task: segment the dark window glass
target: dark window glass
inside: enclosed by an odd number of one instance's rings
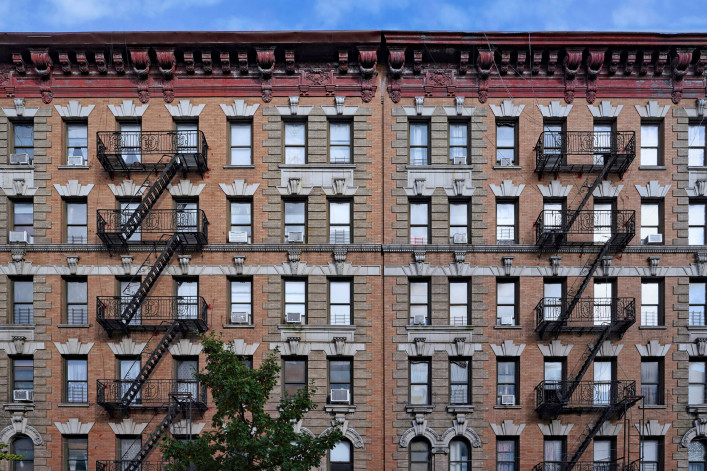
[[[410,404],[415,405],[425,405],[430,404],[430,391],[431,387],[430,368],[430,360],[410,360]]]
[[[284,393],[290,396],[294,395],[300,389],[307,387],[307,364],[305,359],[298,359],[288,358],[290,359],[284,359],[283,376],[284,374]]]
[[[31,162],[34,156],[34,133],[33,124],[27,123],[16,123],[13,125],[14,145],[14,153],[24,153],[29,154],[30,160]]]
[[[33,280],[13,280],[13,322],[16,324],[33,324]]]
[[[471,400],[470,394],[471,392],[471,361],[464,359],[455,359],[450,361],[450,404],[470,404]]]
[[[65,440],[66,459],[65,468],[68,471],[88,471],[88,437],[67,437]]]
[[[409,445],[409,471],[431,471],[431,457],[429,444],[426,440],[417,438],[411,441]]]

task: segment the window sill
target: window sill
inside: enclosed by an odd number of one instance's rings
[[[707,171],[707,166],[687,166],[688,170],[703,171]]]
[[[222,328],[227,329],[253,329],[256,327],[252,324],[222,324]]]
[[[325,163],[316,163],[294,164],[286,164],[282,163],[277,166],[282,169],[318,169],[316,168],[329,169],[352,168],[352,169],[356,168],[356,165],[352,163],[343,163],[339,164]]]
[[[83,329],[92,327],[91,326],[91,324],[59,324],[58,323],[57,328],[78,328]]]
[[[434,405],[411,405],[409,404],[405,406],[405,411],[408,413],[412,413],[416,414],[423,413],[430,413],[434,410]]]
[[[436,163],[432,163],[424,165],[418,165],[406,164],[406,170],[426,170],[430,169],[443,170],[451,170],[464,169],[469,170],[473,168],[473,164],[462,164]]]
[[[639,166],[639,170],[653,171],[658,170],[667,170],[667,167],[665,166]]]
[[[58,404],[58,407],[62,408],[87,408],[91,406],[91,404],[87,402],[85,403],[63,403],[63,402]]]
[[[507,166],[500,166],[494,165],[493,169],[498,170],[520,170],[523,168],[522,167],[517,165]]]
[[[448,413],[456,414],[457,413],[474,413],[475,405],[465,404],[453,404],[446,407]]]
[[[639,326],[639,330],[666,330],[667,328],[667,326],[663,326],[665,325],[661,326]]]
[[[61,170],[89,170],[91,166],[85,165],[80,166],[76,165],[58,165],[57,168]]]
[[[522,406],[520,405],[494,405],[493,409],[522,409]]]
[[[502,330],[507,329],[511,330],[518,329],[518,330],[523,328],[519,325],[494,325],[493,329],[498,329]]]
[[[249,165],[225,165],[224,164],[223,169],[254,169],[256,168],[255,165],[251,164]]]
[[[705,413],[707,412],[707,404],[694,404],[692,405],[687,405],[686,409],[688,413],[696,413],[700,414]]]
[[[356,405],[352,404],[345,404],[326,404],[324,407],[324,411],[328,413],[338,414],[353,413],[356,411]]]
[[[22,403],[16,402],[11,403],[7,403],[3,404],[3,409],[7,412],[29,412],[34,411],[35,407],[34,402],[26,402]]]
[[[639,405],[639,409],[667,409],[667,405],[641,405],[640,407]]]

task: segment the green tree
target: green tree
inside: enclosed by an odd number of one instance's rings
[[[280,401],[280,412],[275,417],[264,410],[266,404],[279,376],[280,368],[276,356],[272,354],[266,358],[259,369],[250,369],[240,357],[224,347],[224,343],[213,335],[202,338],[202,344],[207,360],[205,370],[196,374],[197,381],[211,390],[216,411],[212,420],[213,431],[202,432],[194,441],[179,441],[169,437],[165,439],[162,449],[167,471],[182,471],[191,467],[200,471],[263,471],[268,470],[291,471],[307,471],[320,464],[322,457],[343,437],[338,427],[318,438],[303,433],[299,434],[294,431],[292,424],[302,419],[305,413],[317,407],[311,400],[316,388],[311,385]]]
[[[6,451],[7,447],[7,445],[1,442],[0,443],[0,460],[14,461],[19,460],[23,457],[20,455],[12,454]]]

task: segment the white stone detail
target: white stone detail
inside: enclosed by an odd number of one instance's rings
[[[548,424],[544,424],[540,423],[537,424],[541,432],[545,436],[568,436],[571,430],[574,426],[574,424],[567,424],[563,425],[561,420],[555,419]]]
[[[504,340],[502,344],[500,345],[491,344],[490,346],[496,356],[509,357],[517,356],[521,356],[522,353],[526,346],[526,344],[522,344],[516,345],[513,340]]]
[[[66,185],[54,184],[54,187],[58,194],[63,197],[87,197],[90,192],[94,186],[94,184],[88,184],[84,185],[80,184],[78,180],[69,180]]]
[[[34,184],[34,170],[30,168],[20,168],[17,166],[19,168],[3,169],[0,173],[0,186],[3,193],[7,196],[32,196],[36,193],[38,189]]]
[[[172,356],[198,356],[202,352],[203,348],[202,344],[194,343],[187,339],[180,339],[179,341],[171,344],[169,348],[169,351]]]
[[[58,105],[53,105],[61,117],[66,118],[87,118],[95,107],[95,105],[89,105],[85,106],[81,105],[78,100],[70,100],[66,106]]]
[[[667,194],[671,187],[671,185],[661,186],[658,181],[649,181],[647,185],[643,186],[636,184],[635,187],[640,196],[644,198],[664,198]]]
[[[112,352],[117,356],[135,356],[140,355],[143,351],[147,343],[137,343],[130,338],[124,338],[118,343],[107,343]]]
[[[593,117],[598,118],[616,118],[620,113],[623,107],[623,105],[612,106],[610,101],[604,99],[599,106],[587,105]]]
[[[147,185],[136,185],[133,180],[124,180],[121,184],[117,185],[108,183],[108,186],[116,198],[117,197],[131,197],[141,195],[144,193],[149,186]]]
[[[110,110],[116,118],[131,117],[142,117],[150,104],[144,104],[137,106],[135,104],[132,100],[123,100],[121,105],[113,105],[111,104],[107,105]]]
[[[177,184],[168,184],[167,188],[168,188],[170,194],[174,197],[183,197],[185,196],[194,197],[198,196],[205,187],[205,183],[201,183],[197,185],[192,184],[192,182],[188,179],[183,179]]]
[[[519,197],[521,194],[526,184],[514,185],[511,180],[503,180],[501,185],[488,184],[489,186],[496,197]]]
[[[243,180],[235,179],[232,184],[220,183],[219,185],[223,192],[228,196],[251,196],[255,193],[258,188],[260,183],[248,184]]]
[[[147,427],[148,423],[136,423],[132,418],[122,419],[122,422],[118,423],[107,423],[113,431],[116,436],[127,435],[141,435]]]
[[[232,105],[228,105],[224,104],[220,104],[220,106],[226,116],[231,117],[252,117],[258,109],[260,105],[257,103],[250,105],[246,104],[245,100],[239,99],[235,99]]]
[[[643,430],[641,430],[641,424],[639,423],[634,424],[640,435],[653,437],[658,436],[665,436],[672,424],[660,424],[656,419],[652,419],[647,421],[643,426]]]
[[[289,106],[276,106],[278,113],[282,116],[307,116],[312,110],[313,106],[300,106],[299,103],[300,96],[289,96]]]
[[[424,106],[424,97],[419,96],[413,98],[414,106],[403,106],[402,108],[405,114],[405,115],[414,117],[421,116],[432,116],[436,108],[435,106]]]
[[[537,186],[543,197],[552,198],[562,198],[567,197],[574,185],[563,186],[559,180],[552,180],[549,185],[544,185],[538,184]]]
[[[353,168],[339,168],[327,166],[316,166],[311,164],[304,167],[285,167],[280,169],[281,181],[280,186],[276,187],[279,193],[284,196],[292,194],[309,195],[313,188],[317,187],[322,188],[325,194],[335,196],[334,183],[337,180],[345,180],[345,195],[353,195],[357,191],[358,187],[354,186],[354,177]],[[295,188],[290,183],[291,180],[299,181],[296,192],[294,192]]]
[[[654,340],[649,341],[645,346],[640,344],[635,344],[636,347],[639,353],[642,357],[665,357],[667,354],[672,344],[661,345],[658,340]]]
[[[70,418],[66,423],[54,422],[55,427],[57,428],[61,435],[88,435],[90,431],[94,424],[93,422],[82,423],[80,419],[76,418]]]
[[[94,342],[83,343],[75,338],[71,338],[73,339],[68,339],[66,343],[53,342],[55,346],[61,355],[87,355],[90,351],[94,344]]]
[[[572,344],[567,345],[563,345],[560,340],[552,340],[549,345],[538,344],[538,348],[539,348],[544,357],[564,357],[569,356],[570,352],[574,345]]]
[[[403,189],[408,196],[416,196],[423,195],[428,196],[432,195],[437,188],[443,189],[448,196],[473,196],[475,189],[472,184],[472,171],[468,168],[461,169],[449,168],[433,168],[417,169],[410,167],[407,171],[407,186]]]
[[[6,342],[0,342],[0,349],[4,350],[7,355],[33,355],[38,350],[44,350],[46,347],[44,342],[25,341],[24,337],[15,336],[12,341]]]
[[[2,109],[5,115],[6,116],[11,118],[14,117],[24,117],[29,118],[34,117],[39,109],[38,107],[25,107],[25,98],[14,98],[14,107],[3,107]]]
[[[566,118],[569,114],[573,106],[574,105],[569,105],[563,106],[560,101],[551,101],[549,105],[545,106],[546,105],[536,104],[541,113],[544,118]]]
[[[601,198],[617,198],[624,186],[622,185],[614,186],[610,181],[604,180],[593,190],[593,196]]]
[[[610,340],[605,340],[596,356],[605,357],[617,357],[624,346],[621,344],[615,344]],[[594,347],[593,343],[588,345],[590,349]]]
[[[165,106],[169,112],[172,117],[198,117],[206,105],[205,104],[193,105],[191,104],[190,100],[180,100],[177,105],[173,105],[165,103]]]
[[[356,114],[360,106],[344,106],[345,96],[335,96],[335,106],[327,105],[322,105],[321,107],[326,116],[352,116]]]
[[[618,436],[620,431],[622,427],[622,424],[612,424],[608,422],[604,422],[597,433],[597,436]],[[593,427],[595,424],[589,424],[589,427]]]
[[[663,118],[667,115],[670,105],[660,106],[657,101],[648,101],[645,106],[639,105],[634,105],[637,112],[643,118]]]
[[[512,99],[507,99],[502,101],[500,105],[496,105],[492,104],[489,105],[496,118],[497,117],[519,117],[524,109],[525,105],[515,105]]]
[[[496,424],[490,424],[490,425],[496,436],[519,436],[523,431],[526,425],[527,424],[514,424],[514,420],[504,420],[500,425]]]
[[[35,446],[43,446],[45,443],[40,433],[33,427],[27,424],[28,419],[20,413],[16,413],[12,415],[11,424],[0,431],[0,442],[7,444],[11,443],[13,437],[17,435],[25,435],[32,439],[32,441]]]
[[[443,108],[447,116],[472,117],[477,107],[469,106],[464,106],[465,97],[456,96],[455,99],[455,106],[444,106]]]
[[[248,344],[242,339],[234,339],[231,344],[227,344],[224,346],[237,355],[242,356],[253,356],[260,344],[256,343]]]

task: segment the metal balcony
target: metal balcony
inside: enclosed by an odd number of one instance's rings
[[[535,388],[536,396],[536,411],[542,419],[555,418],[561,413],[578,413],[602,411],[609,407],[617,408],[616,414],[623,414],[624,406],[629,407],[641,399],[637,394],[636,382],[631,380],[605,382],[579,381],[575,387],[573,381],[565,380],[563,381],[543,381]]]
[[[635,210],[601,210],[597,211],[589,210],[543,210],[535,221],[536,235],[536,246],[542,251],[554,251],[564,246],[581,247],[602,246],[608,242],[610,251],[619,251],[626,247],[635,235]]]
[[[106,209],[98,209],[97,214],[97,234],[109,250],[121,250],[133,245],[161,245],[166,244],[170,236],[175,233],[180,233],[182,242],[180,249],[185,250],[201,250],[208,241],[208,221],[203,210],[198,209],[182,210],[152,210],[143,218],[139,227],[129,238],[125,238],[125,227],[135,210],[129,209],[120,210]]]
[[[127,407],[131,409],[169,409],[171,396],[179,397],[182,403],[188,403],[198,411],[205,411],[207,402],[207,388],[201,385],[196,380],[166,380],[155,379],[145,381],[134,400]],[[128,391],[134,380],[97,380],[97,403],[109,411],[123,409],[122,398]]]
[[[603,170],[605,163],[611,161],[611,157],[616,157],[608,171],[622,176],[634,159],[636,154],[635,131],[563,131],[561,132],[542,132],[535,146],[536,156],[536,171],[541,178],[544,173],[552,173],[556,175],[561,172],[593,173]]]
[[[142,471],[162,471],[164,468],[164,463],[160,461],[151,462],[135,460],[101,460],[96,462],[96,471],[124,471],[130,468],[140,469]]]
[[[138,312],[126,326],[122,317],[124,311],[131,301],[132,296],[102,296],[97,298],[96,310],[97,316],[97,321],[109,334],[117,330],[140,331],[166,329],[175,321],[179,320],[185,329],[194,331],[205,332],[208,328],[208,305],[203,297],[155,296],[149,296],[145,298]]]
[[[638,471],[638,468],[630,468],[624,465],[623,459],[608,461],[580,461],[573,464],[568,461],[546,461],[539,463],[532,468],[532,471],[617,471],[626,471],[630,470]]]
[[[580,298],[577,302],[569,316],[566,315],[567,309],[574,298],[566,297],[564,298],[542,298],[536,306],[536,332],[542,337],[547,334],[556,334],[560,332],[573,333],[597,333],[603,331],[608,325],[612,325],[612,333],[621,336],[636,320],[636,309],[635,298]]]
[[[103,167],[112,177],[116,172],[128,175],[132,172],[149,172],[154,171],[161,172],[168,163],[172,156],[179,155],[181,159],[182,167],[185,172],[192,171],[197,171],[203,176],[208,168],[207,161],[208,145],[203,132],[197,131],[155,131],[97,132],[97,158]]]

